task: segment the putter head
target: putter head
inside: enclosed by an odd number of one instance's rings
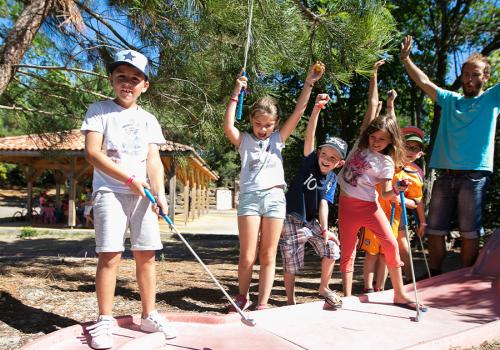
[[[242,317],[241,319],[242,323],[248,326],[252,327],[256,325],[256,321],[254,319],[247,317]]]

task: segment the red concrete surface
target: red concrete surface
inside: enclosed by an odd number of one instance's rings
[[[429,307],[429,311],[420,315],[419,323],[415,321],[416,312],[392,305],[393,291],[387,291],[343,299],[343,307],[338,310],[324,309],[324,302],[317,302],[252,312],[248,314],[258,323],[253,327],[243,325],[238,314],[224,315],[212,315],[188,313],[176,314],[164,314],[180,332],[176,339],[165,341],[161,334],[148,334],[138,331],[139,317],[126,316],[118,319],[119,327],[114,331],[115,349],[198,349],[202,350],[249,349],[283,350],[294,349],[408,349],[421,350],[425,349],[444,350],[476,346],[485,341],[500,339],[500,228],[492,235],[474,267],[461,269],[425,280],[417,283],[420,300]],[[83,329],[89,324],[72,326],[44,336],[25,346],[24,350],[88,349],[89,336]],[[407,291],[413,295],[413,285],[407,285]]]
[[[469,275],[470,269],[463,269],[432,278],[418,283],[420,297],[430,309],[422,315],[419,322],[415,322],[416,312],[392,305],[392,290],[356,297],[344,298],[343,308],[336,311],[323,309],[324,302],[317,302],[248,313],[258,323],[254,328],[241,323],[239,315],[165,314],[179,330],[179,337],[165,342],[160,334],[146,334],[138,330],[138,317],[125,316],[118,319],[119,326],[115,332],[115,349],[275,349],[363,349],[448,349],[454,346],[473,346],[500,336],[500,290],[491,287],[494,278]],[[44,349],[88,349],[88,334],[82,330],[87,324],[73,326],[47,335],[24,347],[25,350]],[[408,292],[414,291],[410,284]]]

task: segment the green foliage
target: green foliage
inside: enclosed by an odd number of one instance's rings
[[[7,177],[7,166],[4,164],[0,164],[0,186],[4,186],[6,183],[8,178]]]
[[[21,228],[19,238],[25,239],[26,238],[36,237],[37,236],[37,232],[33,227],[27,226],[29,227],[23,227]]]

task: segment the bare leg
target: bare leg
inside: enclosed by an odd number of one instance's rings
[[[414,302],[405,292],[404,290],[402,276],[401,267],[388,267],[388,269],[394,291],[394,303],[403,303]]]
[[[345,297],[353,295],[352,294],[352,288],[353,276],[353,272],[343,272],[342,275],[343,292]]]
[[[476,259],[478,254],[479,246],[479,238],[473,239],[467,239],[462,237],[461,256],[461,262],[463,267],[468,267],[474,265]]]
[[[321,270],[321,276],[319,290],[319,295],[323,295],[329,291],[330,291],[329,284],[330,284],[331,276],[333,272],[335,261],[334,259],[330,259],[323,257],[322,260],[321,265],[322,263]]]
[[[239,294],[244,295],[248,300],[248,296],[251,280],[252,278],[253,266],[256,259],[258,240],[261,218],[258,216],[238,216],[238,222],[239,234],[240,250],[238,270]]]
[[[142,310],[142,316],[146,317],[149,313],[155,309],[156,287],[155,251],[133,251],[136,264],[136,276],[139,288],[141,298]]]
[[[372,289],[373,287],[373,283],[374,279],[375,269],[379,255],[375,255],[367,253],[365,253],[364,266],[363,265],[364,284],[364,288],[367,289]]]
[[[96,273],[96,291],[99,311],[99,315],[112,315],[113,304],[116,282],[116,278],[121,256],[121,252],[107,252],[105,253],[99,253],[98,262]]]
[[[284,220],[280,219],[264,217],[262,219],[261,230],[261,234],[259,246],[259,262],[260,266],[259,277],[259,296],[258,305],[267,304],[270,296],[274,280],[275,274],[276,257],[279,239],[280,238]]]
[[[287,298],[287,305],[294,305],[296,304],[295,293],[295,275],[287,272],[285,272],[284,275],[284,282]]]
[[[376,269],[376,276],[375,289],[378,290],[384,290],[388,272],[386,264],[385,256],[382,254],[377,255],[379,256]]]
[[[441,267],[446,253],[445,242],[445,236],[429,235],[428,234],[429,252],[429,268],[433,271],[441,271]]]

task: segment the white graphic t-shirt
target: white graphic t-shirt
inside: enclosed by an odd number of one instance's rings
[[[238,150],[241,158],[240,187],[240,192],[244,193],[267,189],[277,186],[285,186],[282,154],[281,153],[284,147],[279,132],[275,130],[267,140],[260,140],[245,131],[242,135],[242,140]]]
[[[338,177],[338,182],[342,191],[351,197],[366,201],[376,201],[378,196],[375,186],[378,183],[387,179],[392,179],[394,175],[395,167],[394,163],[391,157],[377,152],[373,152],[367,148],[360,150],[356,142],[353,150],[349,156],[344,167]]]
[[[106,155],[128,174],[134,175],[137,181],[146,181],[147,175],[146,160],[150,143],[160,145],[166,142],[157,119],[153,115],[139,107],[131,109],[124,109],[112,100],[95,102],[90,106],[81,127],[81,131],[95,131],[103,134],[102,152]],[[133,193],[126,184],[106,174],[94,167],[93,186],[93,191],[104,190],[122,193]]]

